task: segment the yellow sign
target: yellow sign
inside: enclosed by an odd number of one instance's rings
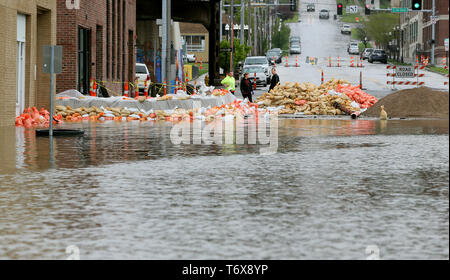
[[[186,76],[190,82],[192,79],[192,65],[184,65],[185,78]]]

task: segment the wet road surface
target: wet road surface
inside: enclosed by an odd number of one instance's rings
[[[448,258],[448,220],[449,154],[448,121],[400,121],[299,119],[295,120],[280,120],[278,153],[268,156],[259,155],[259,145],[175,145],[170,142],[171,123],[140,123],[72,124],[65,127],[86,129],[83,137],[53,139],[53,156],[49,156],[49,139],[36,138],[33,131],[13,128],[1,130],[0,144],[2,159],[0,169],[0,259],[33,258],[66,259],[66,246],[77,245],[82,259],[186,259],[366,259],[366,246],[378,245],[383,259],[437,259]]]

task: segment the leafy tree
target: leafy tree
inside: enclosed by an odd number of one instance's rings
[[[283,50],[288,50],[290,46],[289,47],[289,42],[291,31],[288,25],[286,25],[283,21],[281,24],[281,30],[280,27],[280,22],[278,19],[274,27],[274,31],[272,37],[272,46],[275,48],[279,48]]]
[[[375,41],[377,45],[387,46],[389,42],[394,38],[394,34],[393,30],[395,26],[399,24],[399,16],[395,14],[380,13],[378,14],[374,14],[370,16],[368,21],[364,21],[364,29],[367,35],[371,40]]]
[[[233,63],[235,67],[236,67],[238,63],[244,61],[251,49],[252,48],[246,45],[241,45],[239,39],[235,39],[234,42]],[[230,57],[231,53],[227,52],[220,52],[219,55],[219,66],[226,71],[229,71],[230,65]],[[226,49],[231,48],[231,43],[227,41],[223,41],[219,44],[221,49]]]

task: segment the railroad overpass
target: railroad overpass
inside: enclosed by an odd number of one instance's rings
[[[218,62],[220,42],[219,38],[220,30],[220,20],[219,16],[220,10],[219,0],[171,0],[171,17],[173,21],[197,23],[203,24],[209,33],[209,75],[211,83],[218,80],[219,67]],[[137,0],[136,17],[137,21],[153,20],[162,19],[162,0]]]

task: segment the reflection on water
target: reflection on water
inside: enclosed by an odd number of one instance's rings
[[[171,123],[145,123],[65,124],[65,128],[82,128],[87,132],[82,137],[36,138],[34,131],[21,128],[0,128],[0,258],[65,258],[65,248],[70,245],[80,246],[81,258],[274,258],[365,259],[365,246],[377,244],[381,249],[383,258],[448,258],[448,194],[449,166],[448,121],[406,120],[401,121],[309,119],[282,119],[279,123],[279,145],[277,155],[261,156],[257,145],[173,145],[170,140]]]

